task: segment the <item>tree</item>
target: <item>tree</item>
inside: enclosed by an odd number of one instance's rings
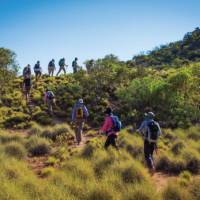
[[[10,50],[9,49],[1,48],[0,49],[0,86],[1,84],[0,91],[0,96],[4,95],[9,88],[9,87],[12,83],[13,79],[16,75],[18,70],[18,66],[17,66],[15,58],[16,58],[16,54]]]

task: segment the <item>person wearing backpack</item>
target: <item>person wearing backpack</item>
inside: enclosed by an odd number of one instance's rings
[[[75,124],[75,133],[77,144],[79,145],[82,139],[82,136],[84,124],[89,115],[88,109],[87,108],[84,104],[83,99],[79,99],[77,103],[74,106],[72,113],[72,123]]]
[[[53,59],[49,62],[48,66],[48,70],[49,76],[53,76],[56,66],[55,68],[55,60]]]
[[[77,73],[79,67],[77,61],[78,63],[78,58],[76,57],[72,63],[73,73]]]
[[[147,165],[151,173],[153,173],[155,170],[154,162],[153,158],[153,154],[156,149],[157,148],[156,143],[158,139],[161,134],[161,131],[159,123],[154,120],[155,116],[156,115],[152,112],[147,112],[149,113],[145,113],[145,118],[138,130],[138,132],[142,134],[144,139],[144,154]]]
[[[60,67],[58,72],[57,75],[57,77],[62,70],[64,71],[64,74],[66,74],[65,65],[66,67],[69,66],[65,64],[65,58],[61,58],[58,64],[59,64],[59,68]]]
[[[25,94],[26,102],[28,103],[30,95],[31,87],[32,87],[31,76],[26,76],[23,81],[23,87],[22,85],[24,96]]]
[[[30,79],[31,77],[31,67],[29,63],[25,68],[24,66],[23,73],[24,81],[26,79]]]
[[[53,92],[51,90],[47,89],[45,93],[44,100],[48,108],[48,111],[51,116],[53,113],[53,104],[55,104],[55,96]]]
[[[113,116],[112,110],[109,106],[104,113],[106,114],[105,119],[102,127],[100,128],[99,133],[100,134],[105,133],[107,136],[106,143],[105,141],[104,148],[107,149],[111,145],[118,150],[118,147],[116,143],[117,137],[121,129],[121,122],[120,122],[118,117],[114,115]]]
[[[40,61],[37,61],[37,62],[34,67],[35,77],[36,77],[36,81],[40,78],[41,74],[42,74],[40,65]]]

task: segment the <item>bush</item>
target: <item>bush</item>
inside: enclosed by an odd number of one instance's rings
[[[6,120],[4,123],[5,127],[8,128],[27,128],[29,126],[30,116],[21,112],[15,112],[11,115],[13,116],[11,116],[7,119]],[[21,126],[19,125],[22,124]]]
[[[198,178],[194,179],[191,183],[189,188],[189,192],[190,192],[193,198],[193,200],[199,200],[200,198],[200,178]]]
[[[182,149],[186,146],[185,145],[183,141],[177,141],[172,145],[171,150],[175,155],[180,154]]]
[[[91,158],[93,156],[95,149],[94,145],[93,145],[89,143],[87,146],[86,145],[82,151],[81,156],[85,158]]]
[[[32,136],[32,138],[31,136],[26,144],[26,146],[29,152],[32,156],[39,156],[44,155],[49,153],[51,149],[49,141],[43,138],[38,137],[36,136]]]
[[[126,197],[125,199],[128,200],[155,200],[159,199],[157,193],[156,195],[155,189],[154,191],[151,187],[150,188],[148,184],[143,183],[141,184],[137,184],[132,187],[131,187],[130,191],[127,192]]]
[[[16,142],[22,142],[23,140],[23,138],[17,135],[13,135],[6,133],[8,134],[4,133],[0,133],[0,143],[5,144],[6,143],[13,142],[11,141]]]
[[[60,142],[64,142],[69,140],[73,140],[74,138],[74,134],[70,127],[67,125],[58,125],[56,126],[51,128],[51,127],[48,128],[43,130],[42,135],[42,136],[50,139],[54,141],[59,140],[64,140]]]
[[[123,169],[121,173],[122,179],[125,183],[142,183],[140,182],[145,180],[145,177],[140,169],[138,169],[133,166],[129,166],[129,168],[127,165],[127,167]]]
[[[175,157],[175,158],[169,155],[164,154],[160,156],[156,163],[156,169],[159,171],[163,171],[169,173],[178,174],[183,171],[186,170],[186,162],[185,160],[178,157]]]
[[[41,135],[42,131],[43,130],[41,126],[36,123],[32,123],[31,127],[29,131],[29,134],[32,135],[39,135],[37,136]]]
[[[200,156],[198,152],[194,150],[190,149],[188,149],[182,152],[183,159],[187,160],[186,161],[186,169],[191,172],[197,174],[199,173],[200,169]]]
[[[42,168],[41,175],[43,177],[47,177],[51,175],[55,172],[55,169],[52,167],[47,167],[43,169]]]
[[[54,124],[52,119],[50,117],[46,112],[40,111],[42,112],[38,112],[33,115],[33,120],[34,120],[38,123],[44,125],[49,125]]]
[[[25,158],[26,154],[26,150],[23,145],[20,144],[15,142],[12,142],[8,144],[5,146],[5,153],[10,156],[13,157],[18,158],[16,159],[21,159]]]
[[[190,200],[191,198],[187,192],[179,186],[178,185],[174,183],[175,184],[169,184],[164,190],[162,194],[163,198],[163,200]]]
[[[90,193],[87,199],[90,200],[95,200],[93,199],[98,200],[115,200],[114,196],[112,195],[111,188],[106,188],[108,189],[102,188],[98,188],[98,187],[96,188],[90,192]]]

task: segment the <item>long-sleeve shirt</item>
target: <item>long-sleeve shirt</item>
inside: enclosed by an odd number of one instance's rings
[[[72,112],[72,121],[75,121],[76,119],[76,113],[79,108],[82,107],[84,116],[84,118],[86,118],[90,115],[89,114],[88,110],[85,105],[77,103],[76,105],[75,103],[75,105]]]
[[[111,116],[109,116],[105,117],[105,119],[103,125],[100,129],[100,131],[108,134],[108,136],[114,134],[116,134],[116,132],[112,130],[113,126],[113,121]]]
[[[159,123],[154,121],[155,120],[149,119],[147,119],[143,121],[138,130],[144,137],[144,139],[148,139],[148,137],[150,134],[150,130],[148,126],[149,123],[153,121],[155,122],[158,127],[158,136],[160,136],[162,134],[161,129]]]

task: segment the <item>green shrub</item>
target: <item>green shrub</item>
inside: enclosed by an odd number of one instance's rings
[[[108,188],[107,189],[105,188],[100,188],[96,187],[98,188],[93,189],[90,193],[87,199],[90,200],[95,200],[93,199],[98,200],[115,200],[115,199],[111,191],[110,190],[112,189]]]
[[[17,142],[21,143],[23,140],[23,138],[17,135],[12,135],[8,133],[4,132],[3,132],[1,133],[0,134],[0,143],[3,144],[8,143],[14,141],[12,142]]]
[[[147,184],[145,183],[141,183],[143,184],[137,184],[130,188],[126,194],[125,193],[126,198],[124,199],[129,200],[158,200],[159,198],[157,194],[156,195],[156,191]]]
[[[53,167],[47,167],[43,169],[42,168],[41,175],[43,177],[47,177],[53,174],[55,170]]]
[[[185,145],[183,141],[177,141],[172,145],[171,150],[175,155],[180,154],[182,149],[185,148]]]
[[[29,126],[30,116],[21,112],[15,112],[11,115],[13,116],[11,116],[5,120],[4,124],[6,128],[27,128]],[[24,125],[20,127],[20,124]]]
[[[91,158],[93,156],[95,149],[94,145],[93,145],[89,143],[90,144],[86,145],[82,151],[81,156],[85,158]]]
[[[38,123],[44,125],[53,125],[54,124],[52,119],[50,117],[46,112],[40,111],[42,112],[38,112],[33,115],[33,120],[34,120]]]
[[[73,140],[74,138],[74,134],[70,127],[67,125],[57,125],[54,127],[50,127],[46,129],[43,130],[42,135],[42,136],[50,139],[54,141],[59,140],[57,141],[63,142],[61,141],[62,139],[64,143],[65,142],[69,140]]]
[[[39,156],[44,155],[49,153],[51,149],[50,144],[50,142],[44,138],[41,138],[36,136],[32,136],[32,138],[31,136],[26,144],[26,146],[29,152],[32,156]]]
[[[191,194],[193,198],[193,200],[199,200],[200,198],[200,178],[195,178],[197,179],[194,179],[191,183],[189,187],[189,191]]]
[[[37,136],[41,135],[42,131],[43,130],[41,126],[36,123],[32,123],[31,127],[29,131],[29,134],[32,135],[39,135]]]
[[[162,194],[163,198],[163,200],[190,200],[191,198],[189,194],[184,190],[186,189],[183,189],[179,186],[176,184],[172,184],[172,183],[168,185],[164,190]]]
[[[196,151],[192,149],[188,149],[182,152],[183,159],[187,160],[186,161],[186,169],[191,172],[197,174],[199,173],[200,169],[200,154]]]
[[[144,175],[140,169],[135,168],[135,166],[127,166],[126,168],[122,169],[121,173],[122,179],[125,183],[140,183],[140,182],[145,180],[145,176]]]
[[[8,144],[5,146],[5,153],[10,156],[13,157],[18,158],[16,159],[21,159],[25,158],[26,154],[26,150],[22,144],[14,142],[12,142]]]
[[[178,176],[189,181],[191,180],[191,173],[188,171],[185,171],[181,172],[182,173]]]

